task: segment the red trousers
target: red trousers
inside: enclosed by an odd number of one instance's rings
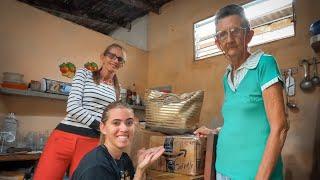
[[[99,140],[98,138],[92,138],[65,132],[58,130],[54,130],[50,136],[46,144],[36,169],[34,177],[34,180],[59,180],[63,179],[65,173],[68,167],[70,167],[69,171],[69,175],[70,179],[77,166],[84,155],[96,147],[98,146]]]

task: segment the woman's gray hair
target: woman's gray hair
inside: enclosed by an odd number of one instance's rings
[[[220,20],[226,17],[233,15],[239,15],[242,20],[242,28],[245,28],[247,32],[248,31],[250,30],[250,24],[248,20],[245,15],[244,8],[241,6],[234,4],[230,4],[218,10],[218,11],[215,16],[215,25],[217,26],[219,20]]]

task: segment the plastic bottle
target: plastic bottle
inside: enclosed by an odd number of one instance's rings
[[[126,102],[127,104],[127,89],[125,89],[121,88],[120,92],[121,102],[125,104]]]
[[[132,92],[128,87],[127,92],[127,98],[126,102],[130,105],[132,105],[133,104],[132,99]]]
[[[2,133],[4,133],[5,141],[10,143],[14,142],[16,138],[17,130],[18,123],[14,114],[15,113],[9,113],[5,119],[4,120],[3,126]]]
[[[136,97],[136,105],[140,106],[141,104],[140,96],[138,94]]]

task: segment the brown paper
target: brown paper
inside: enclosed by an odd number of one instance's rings
[[[159,146],[164,145],[165,151],[163,155],[151,166],[151,169],[156,170],[170,172],[178,173],[188,175],[196,175],[203,174],[204,170],[204,164],[206,145],[206,138],[198,138],[192,135],[183,135],[181,136],[152,136],[150,139],[150,147]]]
[[[158,132],[154,132],[146,130],[140,125],[137,125],[135,129],[135,131],[133,139],[128,148],[126,148],[125,152],[128,153],[133,163],[135,168],[137,164],[137,153],[139,149],[146,148],[146,149],[149,148],[150,142],[150,137],[153,136],[160,136],[165,134],[163,134]]]

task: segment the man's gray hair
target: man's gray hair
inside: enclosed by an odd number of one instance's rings
[[[243,7],[235,4],[230,4],[218,10],[218,11],[215,16],[215,25],[217,26],[219,20],[220,20],[226,17],[233,15],[239,15],[242,20],[242,25],[240,25],[248,31],[250,30],[250,25],[248,20],[245,15]]]

